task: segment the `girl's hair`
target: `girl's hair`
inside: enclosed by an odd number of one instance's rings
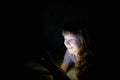
[[[89,59],[88,61],[90,54],[91,56],[92,51],[91,53],[90,42],[90,38],[88,34],[88,32],[86,28],[88,27],[83,24],[79,24],[75,23],[74,24],[70,24],[64,25],[63,30],[62,28],[62,32],[63,36],[65,34],[70,34],[68,33],[75,35],[77,38],[78,36],[78,38],[80,41],[80,47],[78,53],[78,55],[76,59],[77,59],[75,65],[75,66],[78,71],[78,73],[81,73],[77,75],[79,76],[80,78],[82,74],[83,75],[87,70],[89,66]]]

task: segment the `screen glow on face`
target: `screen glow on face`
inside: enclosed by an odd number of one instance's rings
[[[69,33],[70,34],[66,34],[62,35],[64,36],[64,44],[68,50],[69,52],[74,54],[79,48],[80,46],[80,42],[79,38],[74,35]]]

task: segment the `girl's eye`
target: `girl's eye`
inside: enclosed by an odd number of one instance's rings
[[[75,39],[67,39],[69,40],[65,39],[64,38],[64,42],[75,42]]]
[[[71,39],[68,41],[73,42],[75,41],[75,39]]]
[[[73,41],[73,39],[68,40],[71,41]]]

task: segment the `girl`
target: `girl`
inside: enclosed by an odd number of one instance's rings
[[[61,68],[63,71],[67,73],[68,77],[72,79],[70,80],[82,80],[83,78],[85,79],[87,72],[89,69],[91,65],[89,65],[90,61],[91,60],[88,60],[92,52],[91,51],[89,47],[91,47],[87,44],[89,44],[89,40],[88,38],[89,36],[85,33],[87,33],[85,29],[84,30],[85,26],[83,25],[72,24],[64,26],[63,31],[62,29],[62,34],[64,38],[64,44],[67,49],[65,53],[63,63],[61,64]],[[72,68],[69,67],[73,66],[72,67]]]

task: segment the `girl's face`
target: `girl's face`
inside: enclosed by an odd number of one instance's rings
[[[67,34],[62,35],[64,36],[64,44],[70,53],[75,54],[76,54],[76,53],[79,49],[80,45],[80,41],[78,37],[72,34],[69,33]]]

